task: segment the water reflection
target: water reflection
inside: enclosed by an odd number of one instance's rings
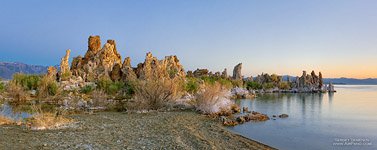
[[[263,94],[252,100],[238,100],[237,103],[242,107],[249,107],[250,110],[261,112],[271,116],[286,113],[290,117],[286,119],[280,119],[259,123],[246,123],[229,129],[242,135],[269,145],[282,149],[304,149],[308,150],[313,149],[377,149],[377,144],[373,145],[368,147],[333,147],[332,145],[334,138],[367,138],[374,143],[377,143],[377,119],[377,110],[375,109],[377,105],[377,86],[336,86],[338,93],[292,94]]]
[[[15,111],[10,105],[6,104],[1,104],[0,107],[0,115],[10,118],[17,121],[27,118],[31,117],[32,115],[30,113],[22,111]]]

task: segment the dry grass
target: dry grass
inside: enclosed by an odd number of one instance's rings
[[[18,103],[22,103],[26,101],[28,96],[30,95],[24,90],[24,88],[22,86],[13,81],[10,81],[7,86],[6,90],[8,94],[8,96],[12,98],[13,100],[10,102]]]
[[[196,94],[196,109],[202,113],[205,114],[212,114],[219,113],[226,110],[230,110],[233,103],[233,102],[229,100],[226,96],[228,91],[221,84],[216,82],[215,84],[209,84],[204,87],[201,91]]]
[[[32,129],[36,130],[53,129],[57,129],[68,124],[72,122],[74,120],[52,113],[39,113],[27,121],[28,126]]]
[[[135,99],[138,104],[138,108],[135,109],[157,109],[165,107],[167,103],[168,103],[181,97],[184,86],[183,85],[183,81],[182,79],[177,77],[175,78],[166,78],[160,77],[162,78],[155,78],[144,80],[136,80],[135,83]]]
[[[95,106],[104,106],[108,105],[107,96],[107,95],[104,91],[100,90],[93,90],[95,91],[91,92],[89,97],[92,99],[93,105],[93,106],[97,107]]]
[[[11,119],[7,117],[3,116],[0,115],[0,125],[8,125],[16,123]]]

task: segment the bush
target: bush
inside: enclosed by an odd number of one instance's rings
[[[291,88],[290,85],[290,83],[286,82],[280,82],[278,86],[279,88],[280,89],[287,90]]]
[[[83,87],[80,89],[80,91],[81,93],[88,94],[92,92],[92,90],[93,92],[95,88],[93,86],[87,85]]]
[[[138,105],[138,109],[157,109],[165,107],[167,103],[176,99],[180,98],[184,86],[183,85],[183,81],[182,79],[177,77],[172,79],[173,78],[159,78],[155,77],[150,79],[144,80],[136,80],[135,83],[135,97],[137,101]]]
[[[61,81],[65,81],[69,80],[72,75],[73,74],[69,71],[70,72],[66,72],[61,75]]]
[[[223,87],[227,88],[231,89],[230,88],[234,87],[233,82],[232,80],[224,79],[220,77],[216,77],[213,76],[209,77],[201,77],[201,79],[205,82],[203,83],[212,84],[212,85],[218,83],[222,85]],[[242,80],[241,83],[242,85]]]
[[[243,81],[241,80],[231,80],[232,86],[235,87],[243,87]]]
[[[20,85],[27,90],[36,90],[38,87],[39,81],[41,80],[41,76],[39,75],[27,75],[19,73],[15,74],[14,73],[12,81],[19,85]]]
[[[195,105],[197,110],[204,114],[213,114],[218,113],[224,110],[230,109],[231,105],[233,105],[232,101],[230,101],[227,97],[226,99],[227,92],[226,88],[223,87],[220,83],[216,82],[215,84],[207,84],[204,89],[200,92],[196,94],[196,98]]]
[[[249,90],[255,90],[262,89],[262,85],[256,82],[250,81],[246,83],[246,88]]]
[[[49,96],[55,96],[58,92],[59,88],[57,83],[55,79],[46,75],[40,81],[38,85],[37,91],[38,97],[43,98],[45,98]]]
[[[262,85],[263,89],[271,89],[275,87],[273,83],[265,83]]]
[[[7,85],[6,89],[8,94],[8,95],[14,100],[10,102],[13,102],[18,103],[25,102],[27,98],[28,94],[25,92],[24,87],[23,87],[15,82],[13,79],[12,81],[10,81]]]
[[[192,94],[197,92],[199,89],[199,84],[196,78],[187,78],[187,81],[185,85],[185,90],[190,93]]]
[[[0,77],[0,92],[4,91],[5,87],[4,83],[2,81]]]
[[[111,79],[104,77],[103,77],[99,79],[97,83],[99,91],[100,90],[102,90],[106,92],[106,94],[113,95],[117,94],[120,91],[125,87],[125,83],[116,81],[117,82],[113,82]]]

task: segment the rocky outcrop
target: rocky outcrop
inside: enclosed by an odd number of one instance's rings
[[[241,80],[242,78],[241,70],[242,68],[242,63],[240,63],[236,65],[233,70],[233,79],[236,80]]]
[[[131,66],[131,61],[130,57],[126,57],[124,61],[121,69],[122,75],[122,80],[124,81],[128,81],[136,79],[136,75],[133,68]]]
[[[198,69],[200,68],[196,69],[193,73],[195,77],[204,77],[209,76],[209,70],[207,69]]]
[[[72,74],[70,70],[69,63],[69,59],[71,50],[69,49],[65,51],[67,52],[66,53],[64,57],[62,59],[61,57],[60,70],[60,76],[63,77],[68,77]]]
[[[146,57],[144,63],[140,63],[137,67],[135,72],[136,72],[137,77],[141,79],[149,79],[154,77],[159,78],[164,78],[168,77],[172,78],[179,77],[185,77],[186,75],[184,71],[183,67],[180,63],[178,58],[175,56],[166,56],[164,60],[159,60],[155,57],[150,52],[146,54]]]
[[[52,78],[56,78],[57,73],[57,69],[55,67],[51,66],[47,68],[47,76]]]
[[[314,71],[312,71],[310,75],[305,72],[307,71],[303,71],[303,73],[301,77],[296,77],[296,81],[293,83],[295,90],[297,90],[299,92],[321,92],[326,91],[326,90],[323,85],[322,73],[320,72],[319,71],[319,76],[316,75]]]
[[[224,70],[221,74],[221,77],[225,79],[228,78],[227,69],[225,67]]]
[[[116,44],[114,40],[107,40],[106,44],[101,48],[101,42],[99,36],[90,36],[88,40],[88,49],[84,57],[79,56],[74,58],[72,62],[71,71],[73,75],[82,77],[86,81],[94,81],[104,76],[110,77],[114,80],[119,80],[122,76],[120,72],[122,64],[121,57],[116,48]],[[114,71],[113,69],[118,69]]]

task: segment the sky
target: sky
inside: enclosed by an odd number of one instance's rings
[[[324,77],[377,78],[377,0],[319,0],[313,1],[291,0],[273,0],[269,1],[259,0],[123,0],[98,1],[94,0],[69,0],[61,1],[39,0],[23,1],[15,0],[1,1],[0,10],[0,61],[17,62],[39,65],[56,65],[64,55],[66,49],[72,49],[71,56],[84,55],[87,49],[87,40],[90,35],[100,35],[103,45],[107,39],[114,39],[117,43],[117,48],[123,59],[130,56],[133,67],[144,61],[146,52],[151,52],[160,59],[168,55],[177,55],[186,70],[194,70],[198,68],[207,68],[214,72],[227,68],[230,75],[234,66],[239,63],[243,63],[242,73],[246,76],[255,76],[262,73],[285,75],[301,75],[303,70],[312,71],[321,71]]]

